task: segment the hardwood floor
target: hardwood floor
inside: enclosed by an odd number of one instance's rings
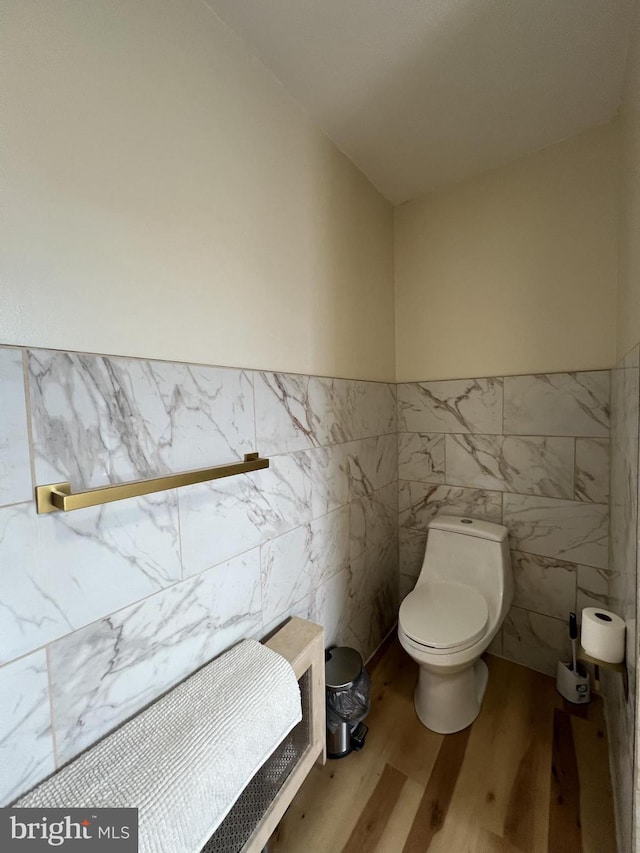
[[[418,668],[395,641],[389,646],[372,671],[372,709],[367,721],[369,732],[364,750],[313,769],[269,843],[271,853],[434,853],[616,853],[606,734],[601,699],[596,696],[589,706],[572,706],[557,695],[553,679],[489,655],[489,684],[481,713],[472,726],[454,735],[440,736],[421,726],[412,703]]]

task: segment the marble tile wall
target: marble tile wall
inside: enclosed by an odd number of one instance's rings
[[[491,651],[554,676],[557,660],[568,654],[568,615],[571,610],[609,601],[608,508],[609,478],[609,371],[598,371],[398,384],[398,422],[400,598],[413,588],[422,563],[429,520],[439,511],[468,515],[503,523],[509,528],[515,584],[514,604]]]
[[[609,590],[611,609],[623,616],[627,626],[627,642],[626,655],[629,674],[629,696],[625,698],[620,677],[613,673],[603,672],[603,681],[607,696],[607,719],[614,786],[619,850],[623,853],[636,849],[633,844],[634,758],[633,748],[638,710],[637,678],[638,645],[637,622],[638,542],[638,515],[640,407],[640,347],[636,346],[612,371],[611,488],[611,525],[610,556],[612,571]],[[640,790],[638,771],[640,756],[635,752],[636,799]]]
[[[36,350],[0,348],[0,805],[8,803],[183,678],[242,637],[265,635],[292,613],[323,623],[326,643],[352,644],[368,658],[394,624],[398,605],[398,521],[396,392],[395,385]],[[77,489],[229,462],[255,449],[272,460],[268,470],[71,513],[36,516],[32,497],[33,485],[68,480]]]
[[[491,651],[552,674],[558,657],[567,653],[567,613],[592,604],[611,605],[635,624],[636,541],[637,487],[638,351],[613,374],[613,535],[608,543],[609,373],[604,371],[394,385],[5,347],[0,351],[0,803],[6,804],[242,636],[264,636],[292,613],[323,623],[327,642],[354,645],[367,658],[394,624],[399,599],[414,585],[425,549],[428,522],[440,509],[506,523],[510,530],[516,590],[514,605]],[[226,462],[257,449],[272,460],[268,470],[69,514],[35,515],[32,485],[69,479],[75,489]],[[628,740],[633,706],[616,697],[613,722],[621,775],[630,779]]]

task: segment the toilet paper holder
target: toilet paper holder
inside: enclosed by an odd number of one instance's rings
[[[628,672],[625,661],[621,663],[610,663],[594,657],[588,654],[580,644],[575,658],[580,661],[594,665],[594,680],[597,684],[600,680],[599,668],[605,668],[620,673],[623,683],[623,689],[626,702],[629,695],[629,685]]]

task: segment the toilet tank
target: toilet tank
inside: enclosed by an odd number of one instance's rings
[[[419,582],[435,578],[472,585],[490,601],[504,598],[510,605],[513,595],[513,582],[507,528],[502,525],[471,518],[439,515],[430,522],[426,551]]]

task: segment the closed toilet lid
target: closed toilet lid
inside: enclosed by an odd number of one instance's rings
[[[443,649],[471,645],[482,636],[486,628],[489,614],[486,600],[479,592],[468,586],[445,582],[426,582],[417,587],[405,598],[400,607],[399,622],[405,634],[416,642],[432,648]]]

